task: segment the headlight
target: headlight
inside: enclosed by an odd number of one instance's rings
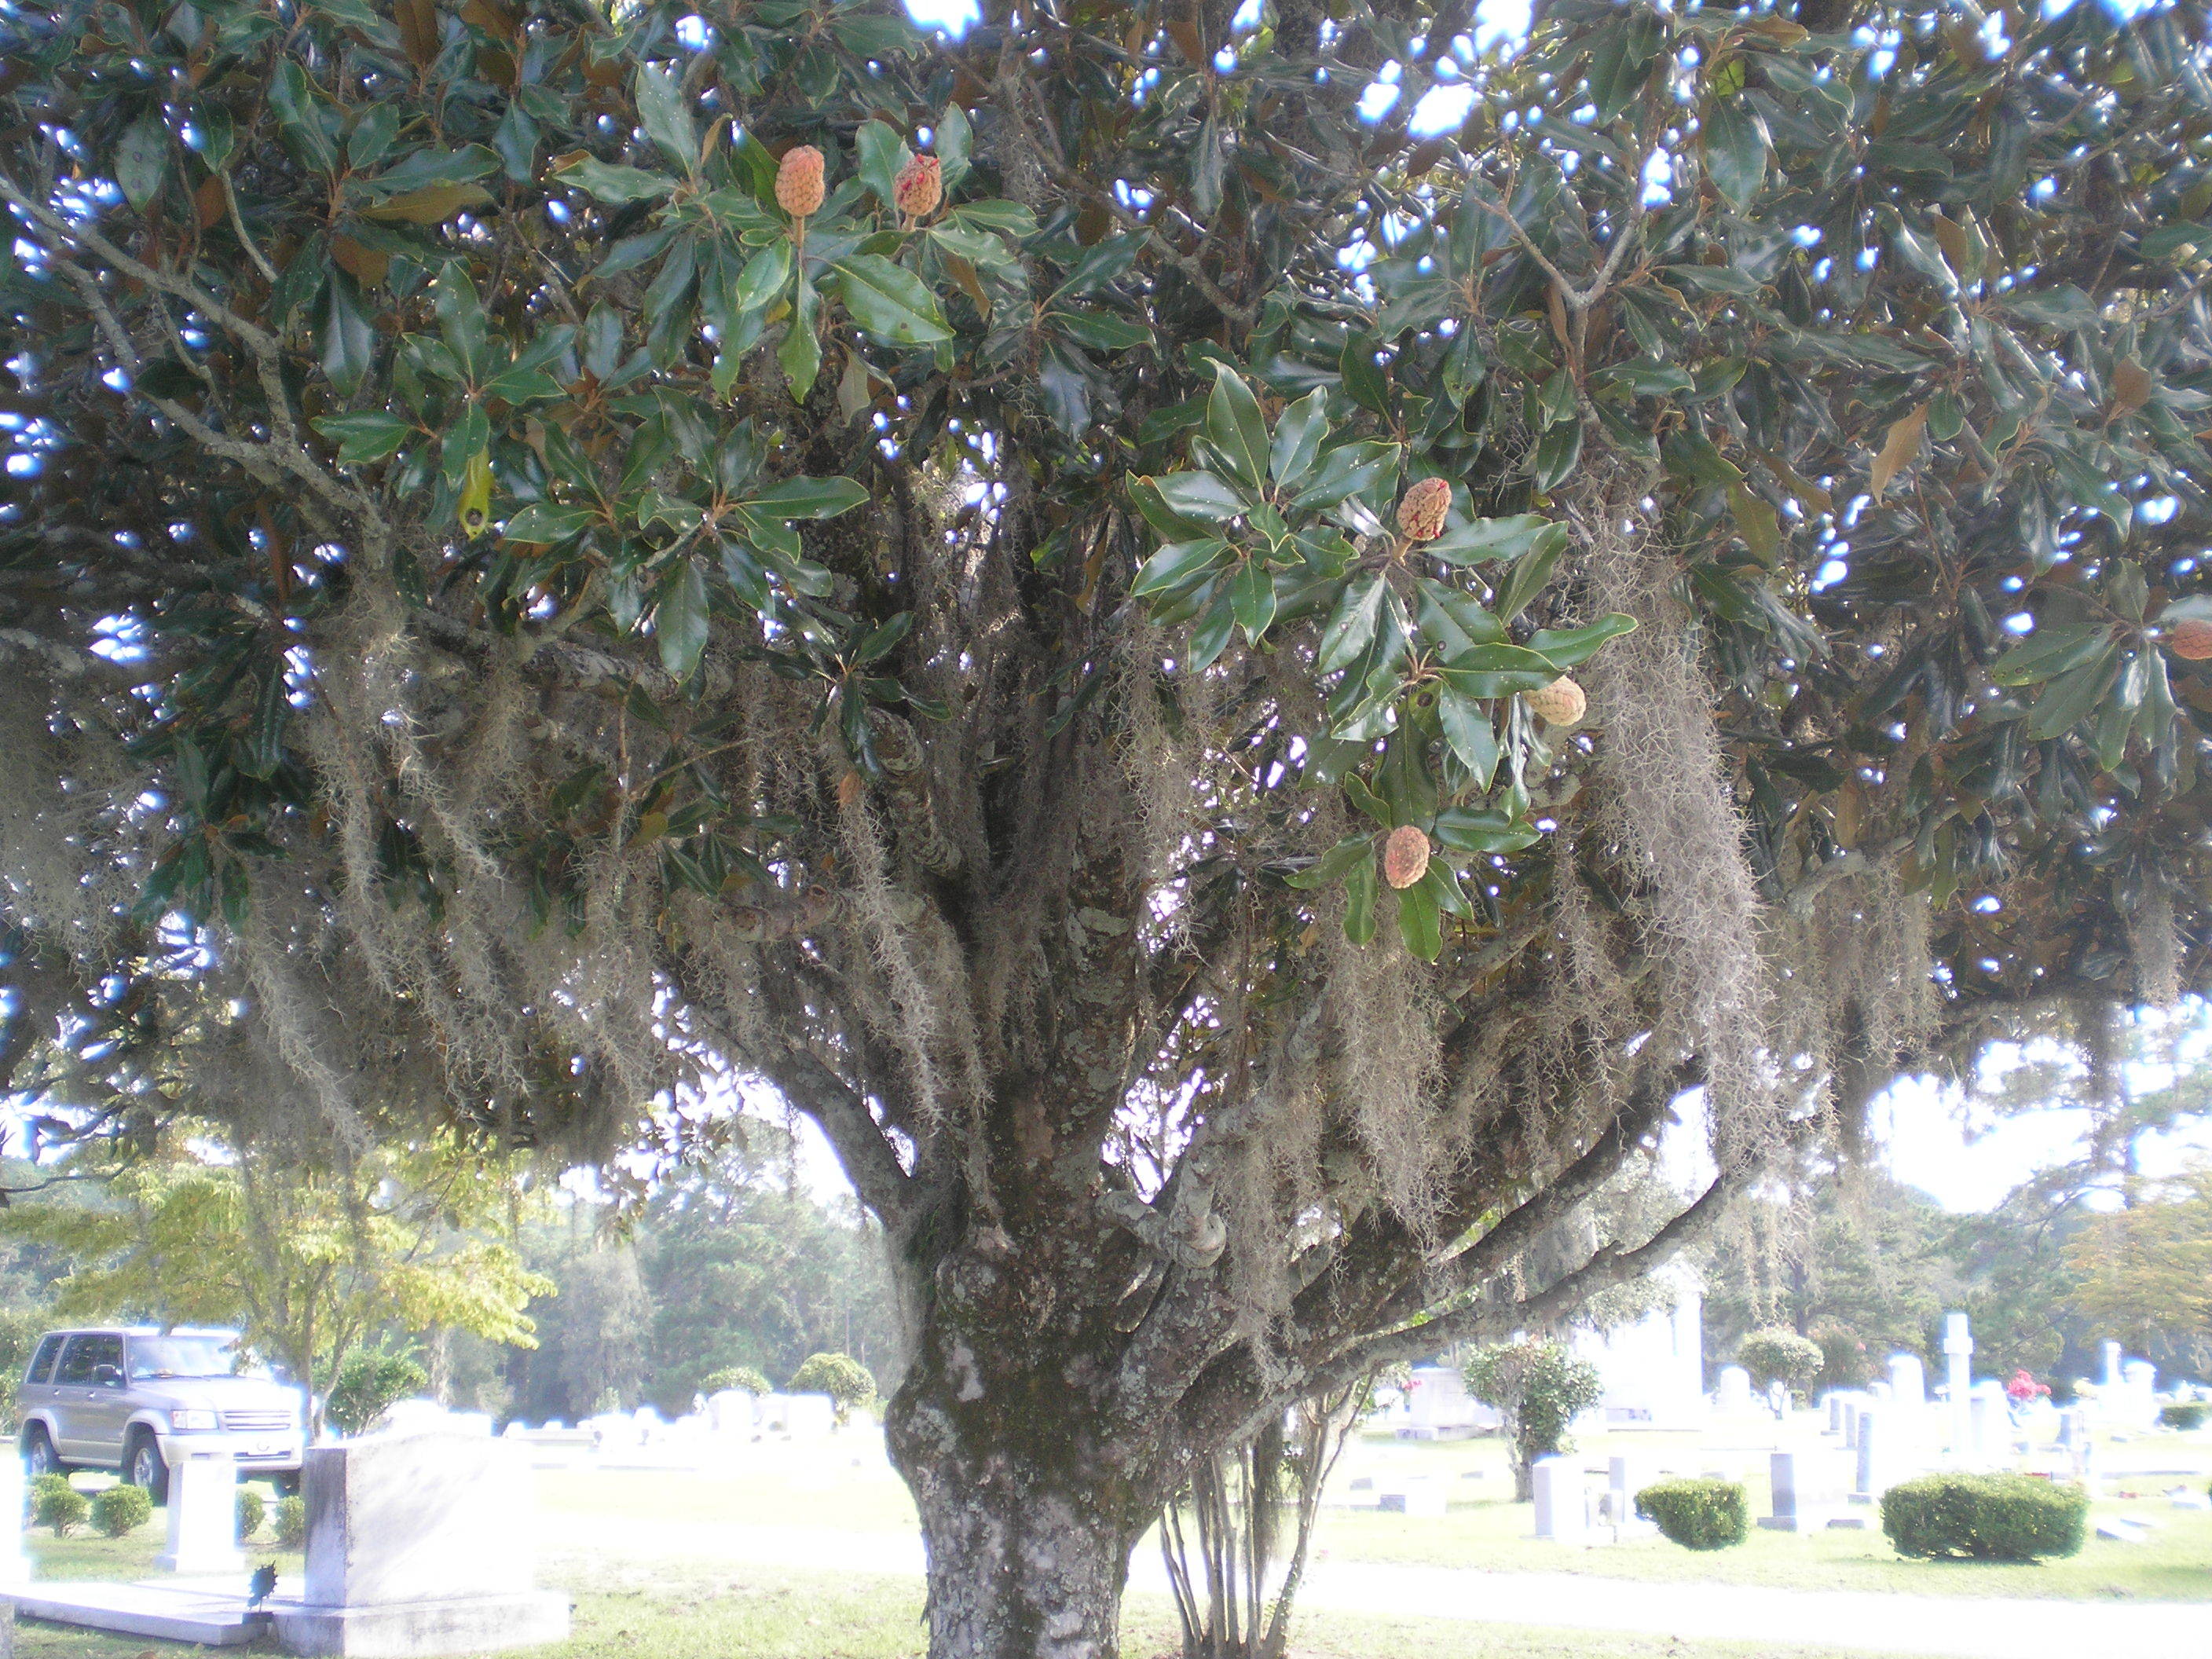
[[[214,1431],[220,1427],[217,1413],[211,1409],[181,1408],[173,1410],[170,1413],[173,1430],[179,1431]]]

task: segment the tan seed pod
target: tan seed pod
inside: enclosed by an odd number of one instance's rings
[[[2186,617],[2167,625],[2164,635],[2164,644],[2172,655],[2189,661],[2202,661],[2212,658],[2212,621],[2197,617]]]
[[[921,218],[935,210],[942,199],[941,163],[936,156],[919,155],[913,156],[898,173],[894,185],[894,204],[899,212],[910,217]]]
[[[1407,889],[1422,879],[1430,860],[1430,842],[1424,831],[1415,826],[1407,825],[1394,829],[1385,841],[1382,859],[1382,872],[1388,885],[1397,890]]]
[[[1586,710],[1586,696],[1581,687],[1571,678],[1564,675],[1542,689],[1521,694],[1528,710],[1550,724],[1569,727],[1580,722]]]
[[[1399,505],[1397,515],[1399,527],[1410,541],[1423,542],[1432,540],[1443,532],[1451,498],[1451,489],[1448,479],[1431,477],[1419,481],[1407,490]]]
[[[803,220],[820,210],[825,198],[824,159],[822,151],[812,146],[796,146],[784,154],[779,165],[775,188],[777,203],[793,217]]]

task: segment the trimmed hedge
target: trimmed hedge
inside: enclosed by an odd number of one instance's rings
[[[307,1536],[307,1513],[303,1497],[295,1495],[282,1498],[276,1507],[274,1527],[275,1538],[280,1548],[294,1552],[304,1548]]]
[[[51,1526],[56,1537],[64,1537],[87,1519],[90,1502],[70,1483],[66,1475],[52,1474],[40,1477],[33,1483],[30,1497],[33,1523]]]
[[[2163,1407],[2159,1414],[2159,1421],[2166,1426],[2183,1431],[2193,1431],[2202,1426],[2207,1415],[2207,1407],[2203,1402],[2179,1402]]]
[[[1681,1547],[1696,1551],[1709,1551],[1741,1545],[1749,1534],[1750,1517],[1745,1487],[1741,1484],[1710,1478],[1680,1478],[1659,1482],[1638,1491],[1634,1500],[1638,1515],[1656,1523],[1663,1535]]]
[[[151,1516],[154,1509],[149,1493],[135,1485],[119,1484],[100,1493],[90,1504],[90,1517],[94,1527],[110,1539],[120,1539],[145,1523]]]
[[[249,1540],[259,1532],[267,1519],[267,1503],[261,1494],[249,1487],[240,1486],[236,1494],[237,1536],[240,1541]]]
[[[1938,1474],[1920,1477],[1892,1488],[1881,1497],[1882,1529],[1901,1555],[1923,1558],[1953,1558],[2022,1562],[2078,1553],[2084,1541],[2089,1497],[2082,1487],[2015,1474]]]

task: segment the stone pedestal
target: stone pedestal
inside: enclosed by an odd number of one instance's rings
[[[166,1547],[156,1558],[156,1565],[163,1571],[192,1576],[232,1575],[244,1571],[246,1562],[237,1541],[235,1463],[229,1451],[189,1449],[170,1468]]]
[[[534,1493],[524,1449],[492,1438],[443,1431],[360,1440],[308,1449],[303,1475],[308,1526],[304,1603],[275,1610],[279,1643],[292,1654],[383,1659],[476,1652],[562,1640],[570,1633],[567,1599],[536,1589],[530,1513]]]
[[[32,1563],[22,1546],[26,1485],[23,1466],[13,1455],[0,1457],[0,1587],[27,1584],[32,1577]],[[12,1623],[12,1613],[7,1622]]]
[[[1583,1474],[1577,1461],[1555,1456],[1538,1460],[1531,1468],[1535,1513],[1535,1537],[1543,1540],[1580,1543],[1586,1540],[1588,1530],[1587,1500]]]

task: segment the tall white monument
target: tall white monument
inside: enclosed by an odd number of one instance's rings
[[[1950,1449],[1954,1456],[1962,1460],[1972,1456],[1973,1445],[1971,1407],[1972,1341],[1967,1316],[1962,1310],[1947,1313],[1943,1348],[1946,1360]]]

